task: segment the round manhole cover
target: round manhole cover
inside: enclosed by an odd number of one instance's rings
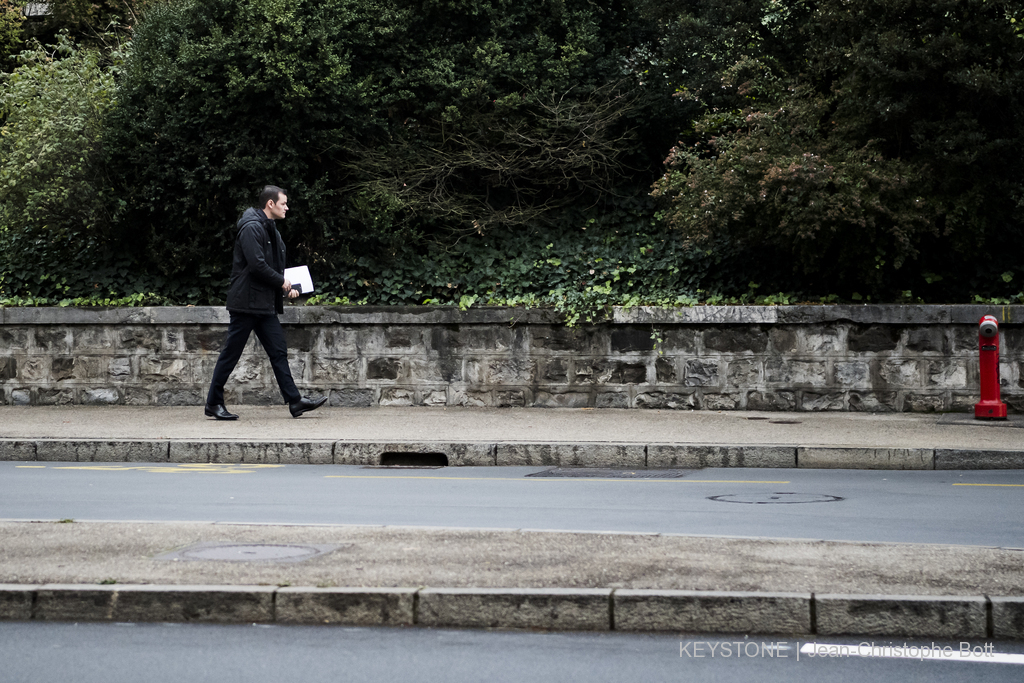
[[[709,497],[709,500],[721,502],[749,504],[784,504],[807,503],[824,503],[841,501],[845,498],[831,495],[789,492],[772,492],[774,493],[748,494],[732,494],[713,496]]]
[[[158,556],[154,559],[177,561],[217,561],[240,562],[301,562],[336,550],[340,546],[334,545],[310,544],[252,544],[209,542],[200,542],[173,552]]]

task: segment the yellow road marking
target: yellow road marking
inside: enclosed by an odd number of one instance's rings
[[[791,481],[783,480],[707,480],[674,478],[670,479],[650,478],[636,478],[632,479],[620,478],[559,477],[527,477],[523,478],[487,477],[452,477],[401,475],[326,475],[325,478],[362,479],[427,479],[464,481],[468,482],[486,480],[513,481],[565,481],[569,480],[583,481],[618,482],[624,481],[698,483],[726,483],[749,484],[787,484]]]
[[[149,473],[208,473],[231,474],[245,474],[250,473],[257,469],[285,467],[284,465],[274,464],[217,463],[182,463],[180,464],[156,465],[121,465],[117,464],[101,465],[54,466],[54,469],[104,471],[141,471]]]
[[[991,487],[1024,487],[1024,484],[995,484],[973,483],[954,483],[953,486],[968,486]]]
[[[21,465],[23,466],[16,466],[16,468],[41,468],[45,469],[47,467],[45,466],[27,466]]]

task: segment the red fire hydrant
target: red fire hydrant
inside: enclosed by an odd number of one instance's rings
[[[987,315],[980,318],[979,325],[980,382],[981,388],[981,399],[975,406],[975,419],[1007,419],[1007,405],[1000,400],[999,367],[999,332],[997,319],[991,315]]]

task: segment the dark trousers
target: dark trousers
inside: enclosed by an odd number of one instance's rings
[[[211,406],[224,404],[224,387],[231,373],[234,369],[252,332],[255,331],[258,339],[267,353],[284,400],[290,404],[300,400],[301,396],[292,378],[287,358],[287,350],[284,332],[277,316],[273,314],[265,315],[254,315],[232,312],[225,345],[215,367],[206,403]]]

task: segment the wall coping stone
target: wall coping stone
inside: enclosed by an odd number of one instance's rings
[[[847,321],[860,324],[924,325],[975,324],[984,315],[994,315],[1003,324],[1024,324],[1024,305],[997,306],[989,305],[927,305],[867,304],[861,305],[726,306],[698,306],[686,308],[666,308],[654,307],[614,308],[608,324],[738,325],[809,324]],[[476,307],[464,311],[452,306],[287,306],[281,319],[284,324],[341,324],[348,325],[427,324],[450,325],[477,324],[562,324],[563,318],[552,308]],[[58,307],[0,307],[0,325],[107,325],[228,324],[229,316],[225,308],[209,306],[170,306],[164,307],[90,308]]]

